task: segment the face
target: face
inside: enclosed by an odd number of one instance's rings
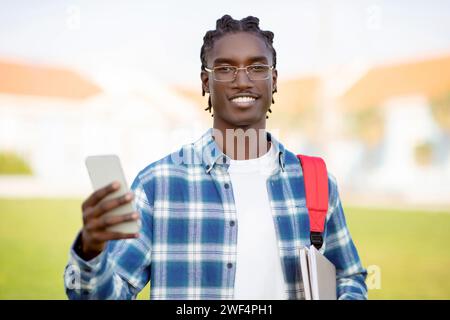
[[[226,82],[215,81],[212,73],[204,71],[200,72],[204,91],[210,93],[214,114],[214,127],[219,129],[236,128],[265,128],[266,114],[271,104],[272,94],[276,87],[277,71],[274,69],[267,80],[250,80],[245,71],[246,70],[239,70],[234,81]],[[254,64],[261,64],[272,65],[273,63],[271,51],[260,36],[247,32],[241,32],[226,35],[215,41],[213,48],[207,53],[207,67],[211,69],[217,66],[234,66],[242,68]],[[255,99],[254,101],[243,103],[236,100],[237,96],[249,96]]]

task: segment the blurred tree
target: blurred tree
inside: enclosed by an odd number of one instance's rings
[[[285,105],[279,105],[271,108],[274,113],[269,113],[269,121],[270,127],[275,128],[283,128],[289,131],[293,130],[296,131],[301,131],[308,138],[312,138],[317,132],[318,128],[317,124],[319,119],[315,108],[312,106],[305,107],[292,110],[286,110]]]
[[[384,133],[384,120],[383,113],[381,109],[377,107],[371,107],[358,110],[348,111],[345,116],[346,126],[348,134],[361,140],[370,148],[377,146],[380,143]]]
[[[443,130],[450,135],[450,90],[449,92],[439,97],[432,100],[431,103],[432,113],[437,123],[440,127]]]
[[[0,175],[10,175],[14,174],[25,175],[31,175],[32,171],[29,165],[19,156],[12,152],[8,152],[4,151],[0,153]]]
[[[424,142],[416,145],[414,151],[414,156],[417,164],[421,165],[422,166],[427,166],[432,164],[433,158],[433,150],[434,148],[432,143],[428,141]]]

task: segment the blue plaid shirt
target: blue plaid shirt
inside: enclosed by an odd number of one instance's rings
[[[228,173],[229,159],[218,147],[210,129],[198,140],[151,164],[141,171],[135,179],[131,188],[135,194],[135,205],[141,216],[142,226],[139,238],[114,241],[109,241],[107,247],[100,255],[89,261],[82,260],[72,247],[68,264],[65,270],[65,281],[66,293],[70,299],[134,299],[150,280],[150,299],[233,299],[236,257],[238,222],[230,177]],[[299,247],[310,245],[309,232],[309,220],[306,204],[302,170],[296,155],[286,149],[268,133],[278,156],[278,169],[267,179],[267,187],[287,293],[289,299],[304,299],[303,287],[299,261]],[[329,209],[327,213],[323,245],[320,251],[337,267],[337,295],[339,299],[367,299],[366,271],[362,266],[358,254],[347,227],[335,180],[329,173]]]

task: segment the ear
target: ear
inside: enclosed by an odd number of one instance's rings
[[[272,91],[276,91],[277,89],[277,80],[278,74],[277,69],[273,69],[272,74]]]
[[[203,92],[209,93],[209,73],[206,71],[202,70],[200,75],[202,84],[202,88]]]

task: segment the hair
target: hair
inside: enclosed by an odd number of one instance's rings
[[[276,52],[273,45],[274,32],[261,30],[259,26],[259,20],[257,17],[249,16],[240,20],[235,20],[229,15],[225,15],[216,21],[216,29],[207,31],[203,39],[203,44],[200,52],[201,66],[201,70],[205,70],[207,63],[207,55],[213,47],[216,41],[225,35],[240,32],[250,32],[262,38],[272,53],[274,69],[276,66]],[[212,108],[211,97],[208,97],[208,107],[205,109],[211,113]],[[205,92],[202,87],[202,96],[205,96]],[[274,103],[273,97],[271,102]],[[269,112],[272,112],[269,107]],[[275,88],[274,92],[276,92]]]

